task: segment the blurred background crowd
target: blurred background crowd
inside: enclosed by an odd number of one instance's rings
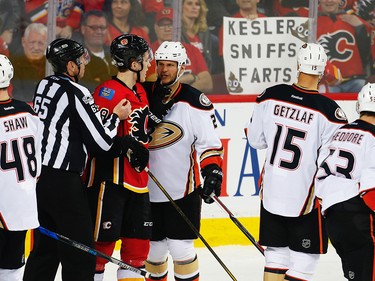
[[[56,25],[54,32],[55,37],[71,38],[82,43],[88,49],[91,58],[82,83],[91,90],[115,73],[110,57],[109,46],[113,39],[123,33],[132,33],[144,37],[155,52],[162,41],[176,40],[176,34],[185,47],[188,55],[187,69],[181,81],[190,84],[208,94],[228,94],[224,78],[223,45],[223,17],[246,18],[251,21],[263,17],[309,17],[309,0],[303,0],[85,0],[0,0],[0,53],[7,55],[11,60],[15,68],[15,74],[11,90],[13,97],[29,102],[38,81],[46,75],[46,67],[45,52],[49,39],[48,5],[54,1]],[[375,67],[374,63],[375,53],[374,35],[375,31],[375,0],[313,0],[318,2],[316,40],[325,47],[330,62],[325,76],[322,81],[324,92],[356,92],[367,82],[375,82]],[[148,71],[148,80],[155,79],[154,66]],[[345,44],[345,49],[340,48],[340,44]]]

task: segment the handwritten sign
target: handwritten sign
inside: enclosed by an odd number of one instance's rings
[[[259,94],[266,88],[274,85],[283,83],[290,84],[296,81],[297,73],[296,69],[297,63],[296,59],[297,51],[303,43],[307,42],[308,32],[308,18],[302,17],[281,17],[259,18],[255,20],[250,20],[243,18],[236,18],[224,17],[223,54],[225,69],[226,84],[230,94]]]

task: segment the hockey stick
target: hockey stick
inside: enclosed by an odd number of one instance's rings
[[[119,266],[124,269],[131,271],[135,273],[143,276],[147,278],[148,278],[152,277],[150,273],[140,269],[136,268],[125,263],[120,260],[117,259],[100,252],[92,248],[80,243],[75,241],[60,234],[56,233],[41,226],[38,227],[39,231],[43,234],[49,237],[62,242],[68,245],[72,246],[88,253],[92,255],[100,257],[113,263]]]
[[[216,259],[231,278],[231,279],[235,281],[237,280],[231,272],[226,266],[223,262],[204,238],[193,224],[181,209],[172,198],[166,190],[156,178],[150,171],[146,166],[145,170],[151,178],[155,183],[168,199],[173,206],[189,226],[205,245],[207,248],[212,254]]]
[[[234,223],[245,235],[254,245],[260,252],[263,256],[264,254],[264,249],[256,240],[247,230],[241,223],[231,212],[214,193],[209,196],[213,199],[213,200],[221,206],[224,211],[228,214],[230,218]]]

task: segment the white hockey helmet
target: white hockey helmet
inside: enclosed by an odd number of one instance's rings
[[[187,58],[186,50],[182,43],[180,42],[164,41],[159,47],[155,53],[155,59],[156,61],[161,60],[176,61],[178,63],[178,67],[183,66],[181,65],[186,64]]]
[[[9,86],[10,84],[10,80],[13,78],[14,70],[13,66],[9,59],[4,55],[0,55],[0,88],[5,88]]]
[[[371,84],[372,83],[366,83],[368,84],[364,85],[358,94],[357,102],[356,105],[356,109],[358,113],[360,113],[364,111],[375,112],[375,83]]]
[[[155,53],[156,67],[159,60],[175,61],[177,64],[178,69],[176,79],[167,86],[171,86],[176,83],[183,74],[183,71],[181,71],[181,66],[187,63],[187,55],[186,50],[182,43],[181,42],[165,41],[159,46],[159,47]]]
[[[327,56],[324,49],[321,45],[313,43],[306,43],[301,46],[298,52],[297,57],[298,71],[303,73],[322,76],[324,72],[327,61]]]

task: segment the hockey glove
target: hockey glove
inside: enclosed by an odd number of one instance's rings
[[[131,136],[127,135],[121,138],[121,148],[122,153],[121,154],[127,158],[131,166],[138,172],[140,172],[144,170],[148,163],[149,159],[149,152],[147,148],[141,143]]]
[[[204,181],[203,186],[201,190],[201,195],[205,203],[211,204],[215,201],[209,196],[213,193],[217,196],[219,196],[221,192],[221,187],[223,174],[221,169],[218,165],[214,164],[210,164],[203,168],[201,171]]]

